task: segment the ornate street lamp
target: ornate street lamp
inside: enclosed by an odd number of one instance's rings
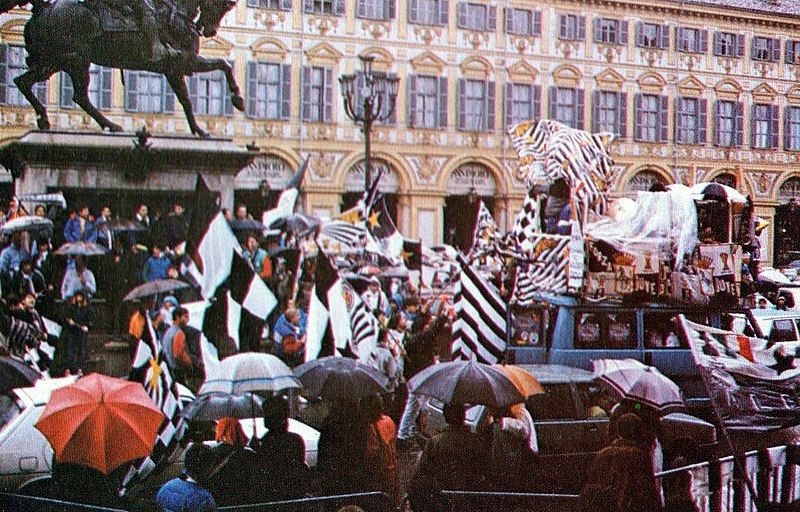
[[[363,78],[356,74],[344,75],[339,78],[346,115],[357,124],[361,124],[365,142],[365,155],[364,159],[365,175],[365,190],[369,190],[372,184],[371,161],[371,132],[373,123],[385,121],[391,117],[395,109],[399,78],[393,74],[379,73],[373,74],[372,67],[374,56],[359,56],[363,66]]]

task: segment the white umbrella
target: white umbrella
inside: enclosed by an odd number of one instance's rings
[[[59,247],[55,252],[56,254],[70,256],[95,256],[107,254],[108,249],[101,245],[91,242],[77,241],[79,242],[66,243]]]
[[[250,352],[245,352],[228,357],[222,361],[213,369],[200,389],[199,393],[221,392],[235,394],[259,391],[273,392],[293,388],[300,388],[301,384],[291,369],[285,363],[275,356],[269,354]]]
[[[22,231],[38,231],[52,229],[53,227],[53,223],[49,218],[26,215],[11,220],[2,225],[2,234],[9,234]]]
[[[676,384],[653,367],[644,365],[638,361],[630,359],[617,360],[611,359],[592,360],[595,378],[609,385],[620,397],[640,402],[651,407],[662,414],[673,412],[677,409],[682,409],[685,405],[679,388]]]

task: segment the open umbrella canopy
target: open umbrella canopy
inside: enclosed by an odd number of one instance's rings
[[[155,443],[156,437],[165,417],[145,391],[141,383],[117,379],[96,373],[80,379],[72,385],[53,391],[45,408],[35,426],[47,439],[53,448],[56,461],[75,463],[94,468],[106,474],[128,461],[149,455]]]
[[[665,414],[683,409],[685,405],[679,388],[676,384],[653,367],[644,365],[636,360],[628,359],[619,360],[609,359],[592,360],[594,374],[596,379],[607,384],[622,398],[640,402],[651,407],[661,414]]]
[[[262,232],[268,229],[263,223],[254,219],[242,219],[240,220],[233,220],[230,224],[231,229],[236,232],[249,231],[253,231]]]
[[[689,188],[694,198],[698,200],[709,200],[713,199],[730,203],[736,203],[747,204],[747,198],[735,189],[717,182],[709,182],[705,183],[699,183]]]
[[[49,218],[27,215],[10,220],[2,225],[2,234],[10,234],[16,232],[38,232],[52,230],[53,228],[53,223]]]
[[[500,364],[494,366],[505,374],[515,385],[521,394],[526,398],[535,394],[545,393],[545,390],[541,383],[531,374],[519,366]]]
[[[292,371],[284,362],[274,355],[264,353],[244,352],[227,357],[209,371],[206,380],[200,389],[200,393],[221,392],[235,394],[258,391],[274,392],[292,388],[301,388],[301,383]]]
[[[285,231],[291,231],[297,233],[307,231],[319,225],[320,223],[320,219],[309,215],[299,213],[296,213],[277,219],[270,224],[270,228],[279,229]]]
[[[147,282],[132,289],[131,289],[122,301],[131,301],[154,295],[158,295],[176,290],[190,287],[191,285],[184,281],[176,279],[164,279]]]
[[[148,228],[144,225],[137,221],[133,220],[119,218],[115,218],[107,221],[100,221],[94,225],[95,230],[106,230],[114,232],[126,232],[147,231]]]
[[[350,358],[334,356],[329,356],[307,362],[295,368],[295,373],[298,377],[309,394],[333,400],[357,400],[366,396],[386,392],[388,383],[385,376],[373,368]]]
[[[90,242],[79,241],[79,242],[66,243],[59,247],[55,252],[56,254],[70,256],[97,256],[106,254],[108,250],[105,246]]]
[[[249,393],[235,395],[226,393],[214,392],[199,395],[183,409],[182,415],[189,423],[201,421],[216,421],[225,417],[232,417],[238,419],[259,417],[263,415],[262,399],[257,395]]]
[[[41,374],[23,361],[13,357],[8,356],[0,357],[0,393],[5,393],[13,389],[32,386],[41,376]]]
[[[525,398],[514,383],[502,371],[495,367],[473,361],[458,360],[450,362],[433,365],[423,370],[413,377],[408,383],[409,392],[434,397],[446,403],[455,403],[475,405],[484,405],[501,409],[513,404],[523,402]]]

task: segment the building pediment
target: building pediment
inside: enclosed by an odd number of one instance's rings
[[[787,103],[794,106],[800,105],[800,85],[797,85],[790,88],[786,93]]]
[[[483,80],[489,79],[492,71],[492,66],[487,60],[481,57],[473,57],[464,61],[460,66],[463,77],[468,79]]]
[[[637,81],[641,90],[646,93],[657,94],[661,94],[667,82],[660,74],[652,72],[642,74]]]
[[[0,28],[0,32],[1,42],[4,44],[24,44],[24,26],[27,20],[23,19],[15,19],[3,24]]]
[[[753,100],[758,103],[772,103],[777,95],[777,91],[769,85],[765,83],[761,83],[752,90]]]
[[[370,56],[374,58],[372,66],[372,70],[379,72],[389,72],[392,68],[394,60],[393,56],[389,52],[382,48],[369,48],[360,54],[363,56]]]
[[[323,42],[310,49],[306,53],[306,57],[309,64],[313,66],[336,66],[342,57],[342,53],[331,45],[325,42]]]
[[[738,101],[740,96],[743,91],[742,87],[735,81],[731,79],[723,79],[715,85],[714,89],[718,99],[726,101]]]
[[[411,65],[415,74],[432,75],[436,76],[441,75],[447,64],[440,58],[430,52],[424,52],[411,60]]]
[[[286,56],[289,52],[289,48],[280,40],[275,38],[261,38],[252,45],[251,49],[256,60],[281,63],[285,61]]]
[[[579,87],[582,78],[582,74],[576,67],[569,65],[562,65],[553,72],[554,83],[558,86],[565,87]]]
[[[678,83],[679,96],[698,97],[704,92],[705,86],[696,78],[691,76],[684,79]]]
[[[601,89],[612,90],[621,90],[625,80],[623,76],[613,69],[606,69],[595,76],[596,83]]]
[[[521,83],[530,84],[534,82],[538,74],[537,70],[525,61],[519,61],[508,69],[508,73],[510,81],[516,83]]]
[[[217,36],[212,38],[203,40],[200,47],[200,52],[203,56],[221,58],[227,59],[230,55],[232,49],[234,44],[221,37]]]

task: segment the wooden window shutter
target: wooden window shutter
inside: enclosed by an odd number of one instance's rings
[[[418,17],[419,8],[418,5],[419,0],[408,0],[408,23],[417,23],[419,18]]]
[[[449,0],[439,0],[439,25],[447,25],[449,22]]]
[[[309,13],[314,13],[314,4],[313,0],[303,0],[303,8],[304,12]]]
[[[312,92],[312,84],[313,68],[309,66],[305,66],[302,70],[302,82],[301,87],[303,92],[301,101],[302,103],[302,119],[306,121],[312,121],[312,104],[311,100]]]
[[[257,76],[257,70],[259,63],[251,61],[247,63],[246,72],[247,89],[246,96],[246,116],[249,118],[255,118],[257,111],[257,91],[258,87]]]
[[[780,39],[775,38],[770,40],[771,42],[771,62],[780,62],[780,54],[781,50]]]
[[[167,113],[169,114],[174,113],[175,109],[175,103],[176,97],[174,92],[168,82],[165,76],[162,80],[163,102],[163,113]]]
[[[669,97],[666,95],[660,97],[659,112],[659,142],[668,142],[668,129]]]
[[[62,108],[75,108],[75,104],[73,100],[74,88],[70,76],[66,72],[62,71],[59,73],[60,77],[60,104]]]
[[[416,127],[416,121],[415,115],[416,111],[416,93],[417,77],[414,75],[410,75],[408,80],[407,93],[407,108],[408,112],[407,117],[407,123],[409,127]]]
[[[7,103],[7,76],[8,46],[3,43],[0,47],[0,103]]]
[[[556,104],[558,88],[553,86],[549,87],[548,110],[548,118],[554,120],[556,119]]]
[[[566,39],[568,34],[568,16],[560,13],[559,18],[559,38]]]
[[[578,16],[576,19],[576,34],[575,39],[582,41],[586,38],[586,16]]]
[[[735,119],[736,141],[735,143],[737,147],[741,147],[743,144],[744,114],[744,104],[741,102],[737,102],[735,106],[736,108]]]
[[[542,32],[542,20],[541,11],[532,11],[533,21],[531,25],[532,29],[531,35],[536,36],[541,36]]]
[[[750,126],[750,137],[751,135],[750,144],[751,148],[755,147],[756,134],[755,133],[755,118],[756,104],[751,105]]]
[[[714,55],[719,56],[722,54],[722,37],[721,33],[715,31],[714,35],[714,39],[713,43],[714,47]]]
[[[198,97],[197,88],[198,90],[198,83],[199,79],[198,74],[193,74],[188,77],[187,83],[187,87],[190,101],[193,105],[197,105]],[[206,113],[209,114],[209,112]]]
[[[669,27],[667,24],[659,26],[660,38],[659,47],[666,50],[670,48],[670,32]]]
[[[281,0],[281,9],[287,11],[293,10],[292,9],[292,0]]]
[[[504,123],[506,129],[510,128],[514,122],[513,117],[513,83],[506,82],[504,90],[505,119]]]
[[[496,89],[494,80],[485,82],[486,98],[484,111],[485,113],[486,122],[485,129],[490,132],[494,131],[496,126],[495,118],[496,116]]]
[[[619,34],[619,44],[626,45],[628,42],[628,36],[629,22],[626,20],[621,20],[617,22]]]
[[[535,120],[541,119],[541,86],[537,85],[532,85],[532,106],[531,111]]]
[[[794,54],[793,50],[794,48],[793,41],[788,40],[785,42],[784,55],[784,61],[791,64],[794,63]]]
[[[445,129],[448,125],[448,79],[445,77],[439,77],[438,82],[438,100],[438,128]]]
[[[592,92],[592,132],[600,132],[600,109],[599,107],[601,91],[596,90]]]
[[[123,71],[126,73],[125,78],[125,110],[131,112],[138,112],[138,107],[137,103],[138,97],[138,91],[137,87],[138,83],[138,71]]]
[[[720,138],[721,138],[719,133],[720,129],[720,100],[715,100],[713,108],[713,123],[712,127],[713,139],[713,143],[716,147],[720,145]],[[734,133],[735,131],[735,125],[734,127]]]
[[[738,34],[736,40],[736,51],[735,55],[738,57],[743,57],[745,50],[745,34]]]
[[[112,106],[112,68],[106,67],[101,67],[99,77],[101,82],[100,87],[100,103],[99,108],[104,109],[110,109]]]
[[[333,122],[333,115],[335,102],[334,101],[334,88],[333,69],[329,68],[325,68],[324,73],[324,102],[323,121],[327,123]]]
[[[635,45],[638,47],[643,47],[644,45],[643,22],[636,22],[635,27]]]
[[[465,95],[466,81],[463,79],[459,79],[457,83],[457,91],[458,89],[457,98],[457,128],[463,130],[466,126],[466,114]]]
[[[680,122],[682,115],[684,112],[684,102],[682,98],[679,97],[675,99],[675,107],[673,115],[673,122],[674,126],[675,138],[676,143],[680,144],[684,143],[685,137],[685,128]]]
[[[780,113],[780,109],[778,105],[771,105],[770,108],[771,121],[770,126],[770,145],[772,149],[779,149],[779,135]]]
[[[627,93],[621,92],[619,95],[617,106],[617,124],[620,138],[627,138]]]
[[[486,27],[487,31],[491,32],[495,32],[497,29],[497,6],[492,5],[487,8],[487,23]]]
[[[334,0],[334,10],[333,14],[337,16],[343,16],[345,13],[345,1],[343,0]]]
[[[232,117],[234,114],[234,109],[232,101],[232,96],[227,87],[225,76],[222,71],[217,71],[216,75],[220,81],[222,90],[223,98],[223,112],[224,116],[228,117]],[[234,62],[230,61],[229,63],[233,69]]]
[[[697,45],[700,52],[704,54],[708,52],[708,30],[699,30],[697,36],[699,40]]]
[[[750,58],[754,60],[759,60],[757,54],[757,49],[756,40],[759,38],[756,36],[754,36],[751,41],[751,51]],[[737,45],[737,51],[738,49],[738,43]]]
[[[281,119],[289,119],[291,116],[291,82],[292,76],[290,64],[285,64],[280,66],[281,72]]]
[[[506,34],[515,34],[514,27],[514,9],[510,7],[504,7],[505,29]]]
[[[584,90],[582,89],[575,89],[574,93],[575,95],[575,128],[583,130],[585,126],[585,122],[584,107],[585,107]]]
[[[458,2],[457,7],[457,27],[463,29],[467,29],[467,7],[466,3],[462,2]]]
[[[697,127],[698,125],[697,138],[697,143],[702,145],[706,144],[707,138],[707,99],[697,99],[698,116]]]
[[[396,16],[396,5],[395,0],[385,0],[385,7],[386,19],[394,20]]]
[[[599,18],[594,18],[593,23],[593,41],[597,43],[601,42],[601,38],[600,25],[601,19]]]
[[[643,95],[637,92],[634,97],[634,118],[635,122],[634,131],[634,139],[638,141],[642,139],[643,123],[642,117]]]
[[[783,138],[784,150],[788,150],[792,149],[790,146],[790,125],[789,121],[790,117],[790,113],[794,107],[787,107],[784,111],[784,129]]]
[[[361,19],[366,18],[366,3],[369,1],[378,1],[376,0],[356,0],[356,17]]]

